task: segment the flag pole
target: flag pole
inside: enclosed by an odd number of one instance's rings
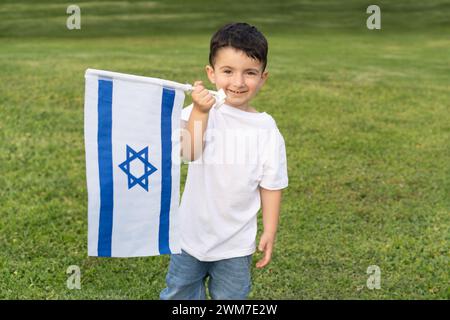
[[[218,90],[220,91],[208,90],[209,93],[213,95],[216,101],[216,102],[213,107],[218,108],[225,103],[226,95],[223,89]],[[189,84],[186,84],[187,91],[186,89],[185,91],[190,94],[193,90],[193,86]]]
[[[143,76],[139,76],[121,73],[102,70],[88,68],[85,73],[85,77],[87,78],[91,76],[108,79],[116,79],[154,84],[175,89],[183,90],[184,92],[191,93],[194,87],[190,84],[183,84],[172,81],[156,78],[152,78]],[[214,107],[219,108],[225,101],[226,95],[222,88],[218,91],[208,90],[215,98],[216,100]]]

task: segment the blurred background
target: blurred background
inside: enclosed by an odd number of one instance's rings
[[[191,83],[199,79],[208,82],[203,68],[208,62],[210,36],[225,23],[243,21],[255,25],[269,40],[269,79],[254,103],[254,108],[273,115],[286,141],[290,184],[283,194],[282,212],[275,250],[271,264],[263,270],[252,269],[253,285],[251,299],[449,299],[450,155],[450,2],[441,0],[419,1],[270,1],[88,1],[82,2],[1,0],[0,13],[0,299],[157,299],[165,284],[169,256],[128,259],[87,258],[87,207],[83,126],[84,72],[88,67]],[[377,4],[381,10],[381,30],[369,30],[366,25],[368,5]],[[77,4],[81,11],[81,29],[69,30],[66,25],[68,5]],[[67,268],[73,264],[81,268],[81,290],[69,290]],[[381,272],[379,289],[369,287],[366,282],[373,274],[367,271],[374,264]],[[184,164],[182,188],[186,172]]]

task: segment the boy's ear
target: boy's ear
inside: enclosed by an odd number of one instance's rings
[[[262,78],[265,82],[267,80],[269,73],[268,71],[263,71],[262,76]]]
[[[213,67],[209,65],[206,65],[205,69],[207,74],[208,78],[212,84],[215,84],[215,76]]]
[[[263,73],[261,75],[261,80],[260,87],[262,87],[265,83],[269,75],[268,71],[263,71]]]

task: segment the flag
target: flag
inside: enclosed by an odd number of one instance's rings
[[[85,75],[85,130],[86,168],[88,199],[88,255],[104,257],[134,257],[176,253],[180,252],[179,238],[177,232],[177,214],[179,203],[180,165],[179,157],[180,153],[179,136],[180,117],[186,91],[190,86],[160,79],[136,76],[105,71],[88,69]]]

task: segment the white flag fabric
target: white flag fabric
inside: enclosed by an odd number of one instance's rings
[[[184,91],[190,89],[190,86],[160,79],[136,76],[98,70],[88,69],[85,75],[85,130],[86,168],[88,195],[88,255],[104,257],[133,257],[180,253],[179,237],[177,233],[177,213],[179,205],[180,166],[179,156],[180,152],[179,135],[180,118],[184,100]]]

